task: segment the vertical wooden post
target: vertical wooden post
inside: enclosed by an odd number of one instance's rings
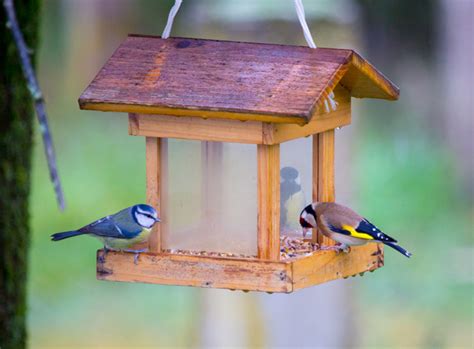
[[[280,156],[280,144],[270,145],[264,145],[258,144],[257,149],[258,173],[257,181],[258,191],[258,258],[262,259],[279,260],[280,252]]]
[[[161,207],[161,174],[162,176],[161,167],[161,139],[154,137],[146,137],[146,199],[148,204],[156,208],[160,215]],[[158,253],[162,250],[161,231],[161,223],[156,223],[153,229],[148,242],[148,247],[150,252]]]
[[[334,167],[335,135],[334,130],[331,130],[313,135],[313,193],[312,191],[313,202],[319,201],[322,202],[335,202]],[[314,229],[313,232],[313,242],[326,245],[332,245],[333,241],[325,237]]]

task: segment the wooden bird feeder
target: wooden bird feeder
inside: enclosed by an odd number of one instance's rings
[[[97,278],[104,280],[135,282],[289,293],[302,288],[376,269],[383,265],[383,247],[377,243],[353,248],[350,253],[319,250],[293,258],[280,258],[280,143],[312,135],[312,201],[334,201],[334,129],[351,124],[351,97],[397,100],[399,89],[353,50],[320,48],[180,38],[163,39],[156,37],[130,35],[118,48],[79,99],[80,109],[129,113],[129,135],[146,137],[147,202],[158,209],[163,221],[155,227],[149,242],[149,252],[141,254],[136,264],[132,253],[98,251]],[[170,198],[163,183],[167,161],[171,161],[163,150],[167,138],[251,144],[256,144],[257,173],[256,254],[248,257],[221,253],[175,253],[165,244],[164,228],[167,219],[166,208]],[[313,241],[327,245],[332,244],[315,231]],[[332,91],[338,108],[327,108],[327,100]]]

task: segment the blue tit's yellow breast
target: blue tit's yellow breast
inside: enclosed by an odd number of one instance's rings
[[[129,239],[120,239],[108,237],[100,237],[99,239],[103,241],[104,245],[112,249],[122,250],[123,249],[127,249],[136,244],[141,243],[147,241],[151,233],[151,229],[143,228],[141,232],[133,238]]]

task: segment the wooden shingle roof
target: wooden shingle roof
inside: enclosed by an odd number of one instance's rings
[[[79,102],[81,109],[137,113],[193,116],[295,123],[303,124],[309,121],[319,106],[323,104],[329,93],[339,84],[347,89],[353,97],[365,98],[398,99],[399,89],[353,50],[320,48],[312,49],[307,47],[180,38],[163,39],[156,37],[130,35],[119,47],[80,97]]]

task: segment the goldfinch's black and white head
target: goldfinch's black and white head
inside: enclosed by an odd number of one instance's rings
[[[303,236],[305,237],[307,233],[310,229],[316,228],[317,226],[315,207],[316,203],[314,203],[305,207],[301,213],[299,219],[301,227],[302,225],[303,231]]]

